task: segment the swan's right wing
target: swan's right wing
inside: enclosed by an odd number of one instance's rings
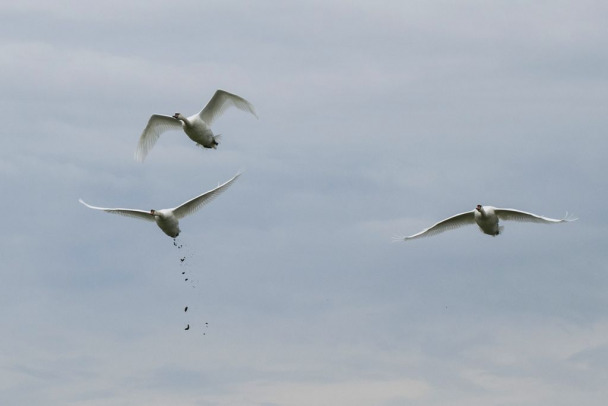
[[[132,209],[114,208],[103,208],[89,205],[81,199],[78,201],[89,208],[97,210],[101,210],[110,213],[117,214],[125,216],[137,218],[149,221],[155,221],[155,217],[148,211]]]
[[[565,217],[558,219],[550,218],[519,210],[506,208],[495,208],[494,210],[499,219],[504,220],[508,220],[524,222],[547,223],[555,223],[575,221],[577,218],[570,218],[567,212]]]
[[[181,130],[182,126],[181,121],[170,116],[160,115],[155,115],[151,116],[147,124],[140,137],[135,154],[135,158],[138,162],[142,162],[155,144],[162,133],[172,130]]]
[[[210,127],[215,118],[220,116],[228,107],[233,106],[241,110],[249,112],[257,118],[257,115],[252,104],[243,98],[234,94],[221,90],[217,90],[214,95],[205,107],[199,114],[200,118]]]
[[[180,219],[196,211],[216,197],[228,188],[240,175],[238,172],[233,178],[211,190],[200,195],[192,199],[173,209],[172,210],[177,219]]]
[[[395,237],[395,240],[407,240],[435,235],[446,231],[475,223],[474,214],[473,210],[455,215],[439,222],[428,228],[416,234],[409,236],[405,236]]]

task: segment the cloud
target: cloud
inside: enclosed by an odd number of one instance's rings
[[[605,251],[606,216],[600,202],[605,201],[605,82],[603,76],[606,8],[593,2],[552,4],[348,2],[175,2],[67,4],[30,1],[2,5],[5,37],[0,41],[2,136],[0,140],[0,181],[4,197],[0,251],[4,272],[0,290],[5,356],[0,364],[0,403],[106,405],[171,403],[188,404],[399,404],[423,402],[428,405],[547,404],[603,404],[605,400]],[[260,120],[230,109],[213,126],[224,137],[217,151],[203,151],[179,133],[163,135],[143,165],[132,160],[138,137],[151,114],[196,113],[219,87],[237,93],[254,103]],[[424,240],[391,244],[394,233],[410,234],[479,203],[522,209],[558,218],[567,210],[581,218],[577,222],[552,226],[507,223],[504,235],[491,239],[472,226]],[[233,188],[182,224],[181,251],[153,225],[88,210],[77,199],[108,207],[171,207],[230,178],[239,170],[246,171]],[[181,272],[187,272],[196,285],[184,282]]]

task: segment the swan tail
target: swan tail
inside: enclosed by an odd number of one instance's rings
[[[221,133],[213,136],[214,142],[214,148],[216,148],[219,144],[222,137]]]

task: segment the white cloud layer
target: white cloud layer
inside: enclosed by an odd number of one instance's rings
[[[406,405],[604,405],[608,360],[605,238],[608,222],[602,203],[607,199],[606,139],[608,7],[599,2],[461,2],[243,1],[47,2],[33,0],[0,4],[0,109],[4,126],[0,140],[0,186],[3,193],[1,308],[0,403],[60,405]],[[233,109],[214,122],[214,130],[224,136],[216,151],[198,149],[181,133],[163,135],[143,165],[132,160],[138,138],[150,114],[196,113],[219,87],[240,95],[254,103],[260,120]],[[470,226],[424,240],[392,244],[393,234],[411,234],[480,203],[521,209],[556,218],[568,211],[580,218],[577,222],[550,226],[506,222],[504,234],[492,239]],[[77,198],[105,207],[161,208],[173,206],[230,178],[240,169],[245,172],[234,186],[196,214],[181,221],[180,249],[153,224],[87,210]]]

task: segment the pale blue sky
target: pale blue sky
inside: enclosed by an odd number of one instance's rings
[[[0,256],[2,260],[0,360],[0,404],[145,405],[149,404],[277,406],[342,405],[603,405],[608,397],[608,278],[606,270],[607,197],[608,5],[592,1],[460,1],[307,1],[46,2],[33,0],[0,5],[0,102],[4,126],[0,140],[0,185],[4,196]],[[223,138],[217,151],[198,149],[181,133],[163,135],[143,165],[132,160],[138,138],[150,115],[199,112],[218,87],[240,95],[254,103],[260,119],[231,109],[213,124]],[[579,217],[578,222],[549,226],[505,222],[505,233],[493,239],[470,226],[427,239],[393,244],[392,235],[412,234],[452,214],[470,210],[480,203],[560,217],[567,211]],[[245,173],[229,190],[181,224],[180,250],[153,224],[93,211],[79,204],[78,197],[100,207],[170,208],[225,181],[241,169]]]

